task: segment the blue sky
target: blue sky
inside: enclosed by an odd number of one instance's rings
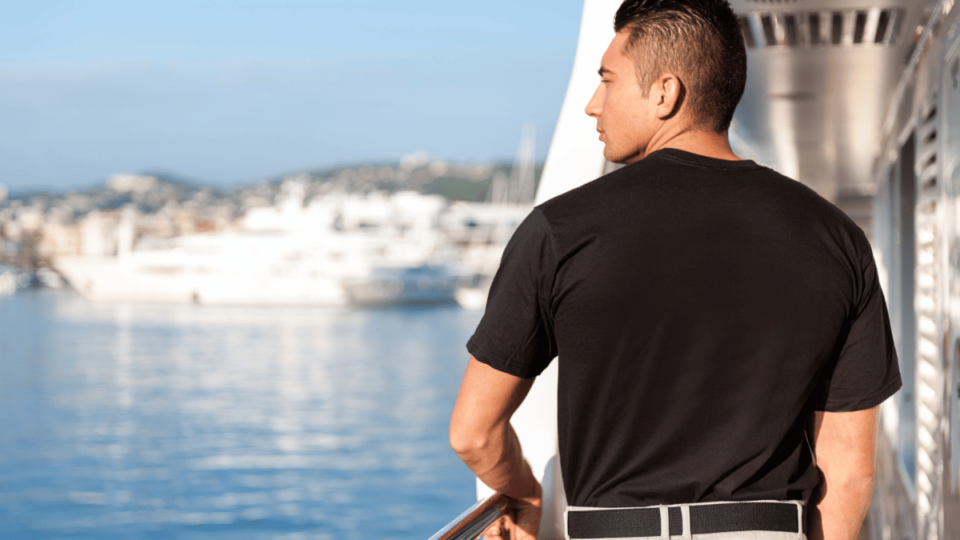
[[[102,1],[0,0],[0,183],[16,189],[97,184],[111,173],[161,169],[216,183],[246,182],[291,171],[369,161],[388,161],[421,149],[434,158],[460,162],[512,158],[524,121],[536,123],[538,158],[545,157],[572,67],[582,6],[581,0],[459,2],[355,0],[286,0]]]

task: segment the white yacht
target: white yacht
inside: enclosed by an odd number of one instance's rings
[[[452,302],[454,279],[438,246],[437,231],[424,223],[393,227],[358,226],[345,230],[334,222],[343,217],[322,205],[303,208],[303,189],[291,189],[291,195],[276,208],[266,208],[247,216],[251,225],[245,231],[191,234],[151,243],[143,242],[133,249],[133,224],[128,215],[120,224],[116,257],[61,257],[55,262],[58,271],[83,295],[94,301],[165,302],[217,305],[296,305],[339,306],[351,304],[379,304]],[[398,195],[399,204],[410,206],[411,195]],[[438,201],[427,199],[437,214]]]

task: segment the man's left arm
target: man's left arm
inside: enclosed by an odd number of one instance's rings
[[[523,459],[522,450],[517,436],[509,422],[511,417],[530,390],[534,379],[524,379],[499,371],[471,357],[468,364],[452,416],[450,428],[450,444],[463,461],[487,486],[512,498],[516,512],[515,525],[510,523],[511,539],[537,538],[541,511],[541,488],[528,463]],[[488,537],[498,537],[503,533],[495,528],[488,532]]]

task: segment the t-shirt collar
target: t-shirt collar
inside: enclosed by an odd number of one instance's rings
[[[648,155],[645,159],[658,158],[667,159],[671,161],[680,162],[700,167],[734,169],[744,169],[761,167],[757,163],[752,160],[741,160],[737,161],[714,158],[674,148],[662,148]]]

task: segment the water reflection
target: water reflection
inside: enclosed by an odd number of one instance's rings
[[[15,537],[104,538],[116,537],[345,538],[425,538],[472,502],[473,480],[446,445],[445,428],[465,362],[464,344],[480,315],[453,307],[415,310],[347,310],[91,304],[72,294],[20,294],[0,300],[0,528]]]

